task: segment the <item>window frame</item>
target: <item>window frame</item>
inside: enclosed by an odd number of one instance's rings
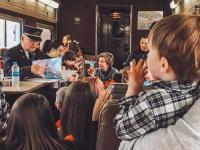
[[[0,19],[5,20],[4,23],[4,47],[2,48],[7,48],[7,31],[6,33],[7,29],[6,22],[9,21],[11,21],[16,22],[20,24],[20,35],[22,35],[23,31],[24,20],[23,19],[19,17],[15,17],[7,15],[0,13]]]
[[[3,20],[3,41],[4,39],[3,43],[3,47],[5,47],[6,41],[5,43],[6,39],[5,40],[6,36],[5,36],[6,34],[5,35],[5,31],[6,33],[5,28],[6,30],[5,25],[6,24],[5,21],[6,23],[5,19],[1,19],[0,17],[1,20]],[[0,48],[1,48],[1,47],[0,46]]]
[[[49,29],[51,32],[51,39],[56,39],[57,38],[55,32],[54,31],[54,27],[51,25],[49,25],[41,23],[37,22],[39,23],[36,23],[36,27],[40,28]]]

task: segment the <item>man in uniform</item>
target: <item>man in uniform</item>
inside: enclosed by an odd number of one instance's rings
[[[38,48],[37,50],[38,45],[41,40],[41,35],[42,31],[41,29],[29,26],[24,26],[24,32],[22,35],[20,44],[5,51],[3,56],[4,62],[4,70],[5,76],[11,76],[11,70],[13,63],[13,62],[17,62],[17,63],[20,68],[20,79],[29,78],[36,76],[44,77],[44,68],[40,66],[37,64],[32,65],[32,61],[35,60],[42,59],[43,57],[41,52]]]

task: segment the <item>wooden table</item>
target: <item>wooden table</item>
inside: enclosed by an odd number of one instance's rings
[[[32,82],[26,81],[20,81],[20,85],[19,87],[5,86],[3,88],[3,92],[7,94],[20,94],[32,92],[42,87],[43,87],[49,83]]]
[[[60,79],[44,79],[34,78],[32,79],[28,79],[24,81],[20,81],[20,86],[18,87],[7,86],[3,86],[3,92],[7,94],[20,94],[32,92],[41,88],[47,85],[52,84],[60,81],[58,80]]]
[[[55,104],[56,94],[57,89],[55,89],[52,85],[60,83],[58,79],[28,79],[25,81],[20,81],[20,85],[17,89],[17,87],[7,86],[3,86],[3,92],[4,92],[6,97],[5,97],[11,108],[16,99],[19,98],[21,95],[32,92],[40,94],[46,97],[52,107],[53,112],[56,119],[60,118],[59,117],[59,113],[55,107],[54,104]]]

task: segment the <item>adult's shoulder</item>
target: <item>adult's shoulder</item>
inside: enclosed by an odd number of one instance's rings
[[[17,53],[18,53],[21,48],[22,50],[21,44],[19,44],[17,45],[6,50],[5,49],[4,55],[12,54]]]
[[[32,55],[36,58],[33,59],[46,59],[51,58],[47,55],[44,55],[40,49],[38,47],[33,53]]]
[[[100,71],[99,67],[98,69],[97,67],[95,70],[96,73],[99,73]]]

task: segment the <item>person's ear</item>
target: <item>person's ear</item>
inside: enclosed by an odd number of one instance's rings
[[[21,37],[21,41],[24,41],[25,36],[23,34]]]
[[[170,67],[168,62],[166,58],[165,57],[161,57],[160,62],[161,66],[160,70],[163,74],[164,73],[168,71]]]

